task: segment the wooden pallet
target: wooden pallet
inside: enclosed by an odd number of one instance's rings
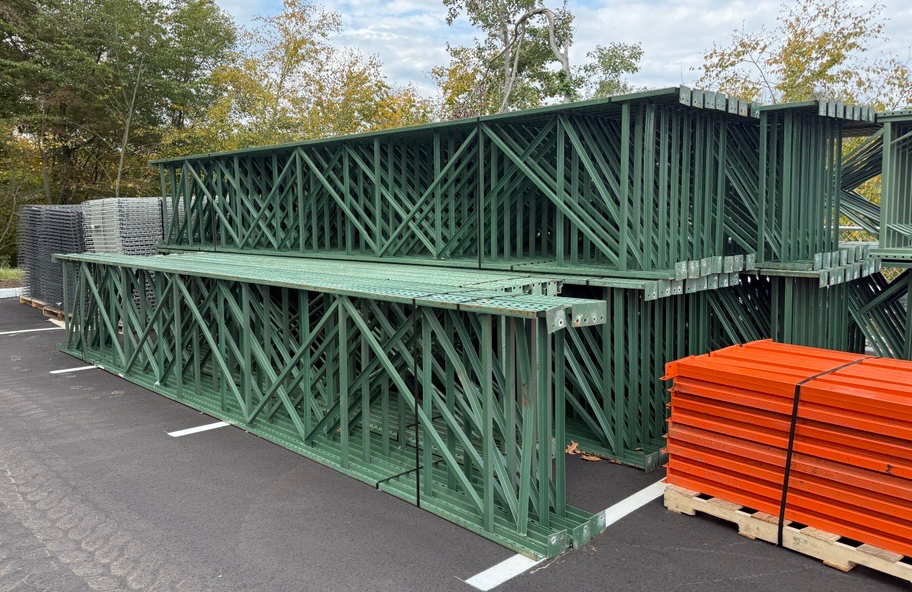
[[[29,297],[30,296],[20,295],[19,300],[20,304],[25,304],[33,307],[34,308],[44,308],[47,304],[43,301]]]
[[[64,314],[61,310],[51,307],[43,307],[42,312],[45,317],[56,318],[57,320],[64,321]]]
[[[59,320],[64,320],[64,312],[52,306],[50,306],[43,301],[25,296],[20,294],[19,299],[20,304],[25,304],[41,310],[45,317],[55,318]]]
[[[912,582],[912,558],[866,544],[849,544],[843,537],[808,526],[793,524],[789,520],[783,530],[783,547],[821,560],[826,565],[846,572],[859,565]],[[757,539],[776,544],[778,517],[761,512],[755,512],[736,504],[673,485],[668,485],[665,492],[664,502],[667,509],[673,512],[694,516],[698,511],[736,524],[741,535],[753,540]]]

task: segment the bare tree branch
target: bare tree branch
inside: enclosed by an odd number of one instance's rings
[[[513,33],[511,37],[505,26],[502,36],[504,45],[503,49],[493,57],[492,62],[504,57],[504,93],[499,111],[503,112],[507,107],[516,74],[521,45],[526,29],[526,23],[535,16],[543,16],[547,21],[549,45],[562,70],[568,78],[571,74],[569,59],[569,46],[566,42],[563,49],[557,44],[555,17],[554,13],[546,7],[540,7],[529,10],[519,17],[513,25]],[[564,95],[565,101],[573,100],[569,90]],[[510,64],[512,60],[512,68]]]

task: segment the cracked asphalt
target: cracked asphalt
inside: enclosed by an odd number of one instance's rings
[[[0,336],[0,590],[240,590],[299,591],[369,590],[472,591],[463,581],[513,554],[446,521],[232,426],[173,439],[166,432],[211,423],[213,419],[97,369],[51,376],[48,371],[85,364],[55,350],[62,330]],[[586,546],[546,562],[496,589],[506,591],[740,591],[909,591],[908,584],[860,567],[845,574],[807,557],[739,536],[733,526],[705,516],[689,517],[668,513],[658,499],[616,523]],[[569,501],[589,511],[601,510],[661,478],[661,473],[649,474],[605,462],[589,463],[574,457],[568,463]],[[0,301],[0,331],[51,326],[40,312],[10,299]]]

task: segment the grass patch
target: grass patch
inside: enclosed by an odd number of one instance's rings
[[[22,276],[21,270],[17,268],[0,267],[0,281],[4,281],[21,280]]]

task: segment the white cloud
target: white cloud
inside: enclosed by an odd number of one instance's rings
[[[703,54],[715,43],[723,46],[729,42],[734,31],[743,28],[749,31],[775,28],[782,4],[779,0],[738,0],[723,2],[716,0],[654,0],[650,2],[634,2],[622,0],[587,1],[585,6],[573,7],[577,25],[571,57],[578,64],[595,45],[612,41],[641,42],[644,50],[642,69],[631,81],[638,86],[659,87],[693,83],[698,77]],[[886,0],[884,15],[888,20],[885,35],[890,41],[876,43],[870,49],[873,53],[886,52],[907,55],[910,42],[908,32],[912,26],[912,4],[905,0]],[[871,4],[855,0],[860,6]]]
[[[642,69],[631,81],[640,86],[659,87],[695,82],[704,52],[714,43],[726,44],[735,29],[758,30],[761,26],[774,27],[782,3],[778,0],[653,0],[646,2],[631,0],[570,0],[569,7],[576,17],[576,31],[570,60],[578,65],[596,45],[617,41],[642,43],[644,50]],[[325,7],[341,13],[344,30],[335,42],[380,57],[384,71],[391,83],[399,85],[414,83],[424,94],[433,94],[435,89],[426,75],[430,68],[447,62],[445,44],[468,44],[476,33],[463,18],[452,26],[446,25],[446,7],[438,0],[321,0]],[[871,47],[872,52],[908,55],[909,33],[912,28],[912,3],[907,0],[884,0],[888,42],[880,42]],[[280,11],[281,0],[216,0],[242,24],[248,24],[255,15]],[[870,5],[870,0],[853,0],[862,5]],[[557,0],[545,0],[555,6]]]
[[[724,43],[730,39],[731,32],[743,25],[751,30],[774,25],[778,2],[774,0],[737,1],[722,3],[712,0],[661,0],[657,2],[643,3],[608,0],[596,8],[582,7],[575,11],[577,27],[571,57],[576,64],[583,61],[586,53],[596,45],[616,41],[641,43],[644,50],[641,71],[631,80],[637,86],[660,87],[693,82],[697,74],[691,69],[700,65],[703,52],[715,42]]]
[[[446,24],[446,9],[441,2],[423,2],[415,0],[393,0],[389,2],[381,2],[365,0],[325,0],[323,5],[342,14],[344,29],[337,41],[342,44],[356,48],[365,53],[378,55],[384,65],[384,72],[392,83],[398,85],[414,84],[423,94],[432,95],[436,89],[427,76],[433,66],[446,63],[449,59],[445,48],[447,42],[457,44],[470,42],[474,33],[468,26],[460,23],[451,27]]]

